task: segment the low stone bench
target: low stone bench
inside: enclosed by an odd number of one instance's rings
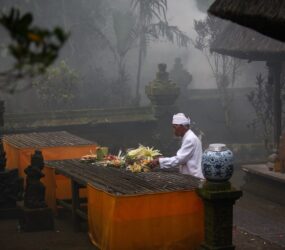
[[[242,165],[242,169],[245,173],[246,177],[245,178],[245,183],[242,187],[243,190],[265,198],[272,201],[280,204],[285,205],[285,199],[284,201],[285,193],[285,174],[283,173],[271,171],[267,168],[269,167],[265,164],[254,164],[250,165]]]

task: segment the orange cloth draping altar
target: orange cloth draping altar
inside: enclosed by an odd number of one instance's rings
[[[30,164],[31,156],[34,153],[35,149],[41,150],[44,158],[44,160],[58,160],[79,158],[86,154],[90,154],[90,150],[94,152],[98,146],[95,144],[86,145],[58,146],[34,148],[28,147],[26,148],[22,147],[20,148],[7,141],[4,141],[4,149],[6,153],[7,161],[7,168],[10,169],[18,167],[20,176],[25,178],[24,169]],[[49,207],[56,209],[56,198],[61,199],[71,199],[71,189],[70,180],[63,176],[59,175],[55,175],[54,169],[45,167],[44,172],[45,176],[42,180],[46,187],[46,201]],[[81,190],[81,197],[86,197],[86,190]]]
[[[197,249],[203,240],[204,234],[204,208],[201,200],[198,196],[195,191],[181,191],[129,196],[115,196],[88,185],[87,187],[89,235],[92,243],[102,250],[118,250],[122,249],[144,250],[151,249],[155,250],[164,249],[169,249],[176,250],[183,249],[192,250]]]
[[[47,147],[37,148],[37,149],[41,150],[44,158],[44,160],[59,160],[70,159],[81,158],[83,155],[90,154],[90,150],[94,152],[97,147],[94,143],[93,145],[63,146],[51,147]],[[7,168],[9,169],[18,167],[20,176],[25,177],[24,169],[30,164],[31,156],[34,152],[36,148],[19,148],[15,147],[14,145],[4,141],[4,149],[6,153],[7,161]]]

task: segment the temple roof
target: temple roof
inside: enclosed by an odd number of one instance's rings
[[[242,25],[253,29],[266,35],[279,40],[285,41],[285,0],[216,0],[210,7],[208,11],[210,13],[221,18],[227,19]]]
[[[251,29],[232,23],[228,23],[224,30],[213,42],[210,47],[211,51],[226,55],[254,61],[258,61],[279,60],[284,61],[285,57],[285,43],[272,39],[257,32]]]

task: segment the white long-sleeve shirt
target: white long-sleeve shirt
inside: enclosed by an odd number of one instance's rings
[[[175,167],[179,166],[180,173],[192,175],[196,177],[204,179],[202,172],[201,166],[202,154],[202,147],[200,139],[189,129],[185,134],[182,139],[182,143],[181,147],[177,152],[175,156],[171,157],[164,157],[159,159],[160,168],[168,168]]]

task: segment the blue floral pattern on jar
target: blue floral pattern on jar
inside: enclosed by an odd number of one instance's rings
[[[233,172],[233,155],[232,151],[227,148],[224,144],[211,144],[208,149],[205,150],[202,156],[202,171],[204,176],[208,181],[212,181],[216,182],[225,181],[229,180],[232,176]],[[211,145],[224,145],[218,150],[211,150]]]

